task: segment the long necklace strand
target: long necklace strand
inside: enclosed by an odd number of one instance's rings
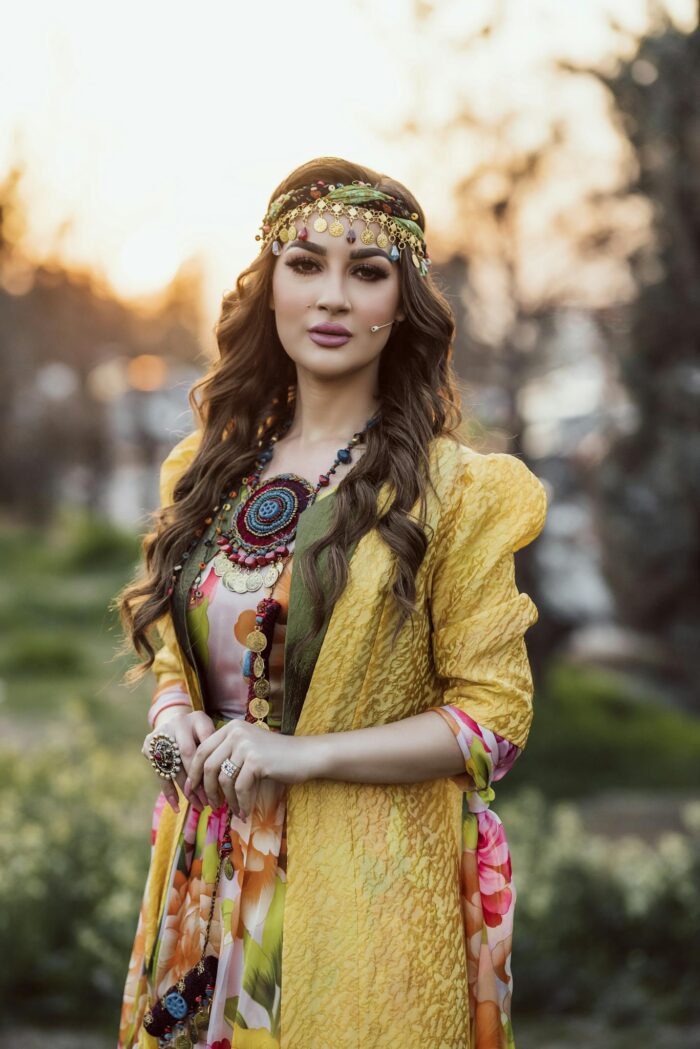
[[[316,485],[294,473],[281,474],[260,482],[261,473],[274,456],[274,446],[292,424],[290,419],[271,437],[268,445],[257,458],[253,471],[241,479],[241,487],[248,487],[248,493],[232,515],[229,525],[225,526],[226,517],[234,508],[232,500],[238,496],[239,488],[226,486],[219,502],[207,516],[174,569],[169,595],[173,592],[178,574],[204,534],[213,527],[212,535],[203,539],[207,551],[216,546],[214,556],[198,563],[198,573],[187,596],[188,607],[195,607],[204,595],[201,589],[204,574],[209,564],[228,590],[241,594],[266,588],[270,591],[256,606],[255,627],[246,636],[242,671],[248,682],[248,704],[245,720],[268,730],[270,682],[269,664],[274,628],[281,609],[280,603],[270,596],[291,555],[290,547],[296,535],[299,519],[304,510],[314,502],[320,490],[328,485],[338,466],[352,462],[352,449],[363,440],[365,433],[380,421],[374,415],[366,422],[364,430],[355,432],[346,446],[338,450],[333,463],[326,473],[320,475]]]

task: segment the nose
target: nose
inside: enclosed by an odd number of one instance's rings
[[[328,266],[322,280],[318,282],[318,293],[316,299],[316,307],[334,313],[347,312],[350,308],[346,288],[346,281],[342,273],[333,273]]]

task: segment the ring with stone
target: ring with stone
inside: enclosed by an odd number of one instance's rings
[[[225,758],[221,765],[221,771],[232,779],[237,775],[241,767],[232,762],[229,758]]]
[[[181,768],[181,755],[179,747],[173,736],[163,733],[158,733],[152,737],[149,743],[149,753],[152,766],[158,773],[160,777],[175,780]]]

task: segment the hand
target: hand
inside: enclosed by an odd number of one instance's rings
[[[225,801],[230,805],[235,815],[244,818],[251,812],[259,781],[267,777],[286,784],[301,783],[316,776],[320,751],[313,736],[292,736],[261,728],[241,718],[234,718],[210,735],[199,747],[189,767],[189,775],[185,783],[184,792],[187,797],[201,786],[211,807],[218,808]],[[241,768],[233,779],[220,770],[225,757]]]
[[[178,745],[181,756],[181,767],[175,780],[162,779],[162,790],[167,801],[175,812],[179,812],[179,798],[175,783],[184,791],[184,785],[197,749],[215,730],[212,720],[203,711],[188,711],[187,713],[176,715],[158,724],[156,728],[145,737],[142,752],[147,759],[151,760],[149,747],[151,739],[155,736],[164,733],[173,737]],[[194,792],[203,809],[208,804],[203,790]]]

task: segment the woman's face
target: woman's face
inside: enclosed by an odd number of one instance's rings
[[[346,230],[342,236],[333,236],[327,230],[321,233],[314,230],[312,221],[307,225],[308,239],[286,242],[276,260],[273,275],[271,308],[275,310],[277,331],[284,349],[297,365],[320,376],[335,377],[377,360],[392,331],[391,322],[403,320],[405,315],[399,307],[400,287],[398,264],[391,261],[387,252],[375,245],[364,245],[359,237],[365,223],[355,219],[357,238],[353,244],[346,240],[350,220],[344,216],[340,218]],[[323,324],[340,325],[351,334],[347,341],[334,345],[323,345],[315,341],[309,329]],[[376,237],[383,227],[373,221],[369,227]],[[371,325],[387,325],[374,333],[370,331]]]

